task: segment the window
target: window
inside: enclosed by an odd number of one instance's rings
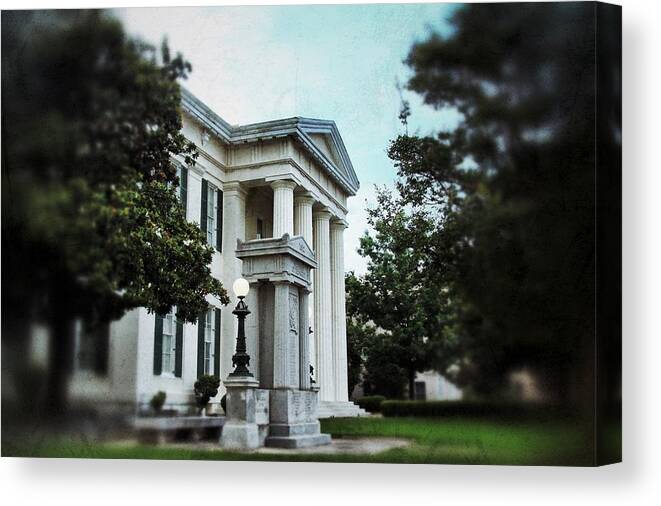
[[[211,308],[199,314],[198,323],[197,374],[198,378],[203,375],[211,375],[220,376],[220,339],[221,313],[220,309],[215,308]]]
[[[223,192],[203,178],[202,180],[201,201],[201,209],[200,226],[207,239],[207,243],[211,246],[215,247],[218,251],[222,251],[222,219],[223,197]]]
[[[161,373],[170,374],[174,374],[175,368],[176,340],[176,320],[175,309],[173,308],[172,312],[168,313],[163,320],[162,345],[162,368]]]
[[[208,374],[210,375],[214,374],[214,363],[215,347],[214,343],[215,339],[215,310],[211,309],[206,312],[205,322],[204,337],[204,374]]]
[[[415,381],[414,384],[414,398],[417,400],[426,400],[426,383],[423,381]]]
[[[256,229],[256,238],[259,239],[263,238],[263,222],[261,218],[257,218]]]
[[[108,350],[110,331],[110,324],[106,322],[104,323],[93,323],[87,320],[76,320],[75,325],[74,346],[75,344],[75,369],[79,371],[91,372],[101,376],[106,376],[108,369]]]
[[[160,375],[181,377],[182,373],[183,329],[183,322],[179,321],[176,316],[176,308],[173,307],[170,312],[164,315],[158,313],[155,317],[154,348],[154,375]]]
[[[208,183],[207,188],[207,196],[206,231],[208,244],[212,246],[216,246],[217,240],[216,220],[218,212],[218,193],[216,188],[212,185]]]

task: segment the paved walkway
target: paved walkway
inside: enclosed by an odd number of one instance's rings
[[[376,437],[372,438],[345,437],[343,438],[333,438],[331,444],[307,448],[293,449],[270,448],[264,447],[254,450],[248,450],[249,453],[273,454],[375,454],[395,448],[402,448],[410,446],[412,442],[411,440],[398,438],[380,438]],[[188,449],[195,449],[208,451],[223,450],[218,443],[210,441],[201,441],[193,443],[189,442],[169,443],[163,443],[158,446]]]
[[[262,448],[255,450],[258,453],[298,454],[374,454],[395,448],[402,448],[410,446],[411,441],[406,439],[388,438],[333,438],[331,444],[314,447],[298,449]]]

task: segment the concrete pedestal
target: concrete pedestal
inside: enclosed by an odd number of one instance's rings
[[[270,419],[269,434],[265,441],[265,446],[285,448],[299,448],[329,444],[331,440],[330,435],[320,433],[320,425],[317,418],[318,393],[314,390],[276,389],[270,391]]]
[[[222,430],[220,442],[223,448],[241,450],[259,448],[260,440],[256,414],[257,410],[257,391],[258,383],[253,377],[229,377],[224,383],[227,390],[226,406],[227,410],[227,418]]]

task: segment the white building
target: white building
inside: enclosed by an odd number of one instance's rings
[[[414,396],[416,400],[461,400],[463,396],[462,390],[452,383],[442,375],[435,371],[431,370],[423,372],[417,372],[414,384],[415,391]]]
[[[347,199],[356,193],[359,183],[335,122],[298,117],[240,126],[231,126],[190,93],[184,90],[182,104],[185,136],[197,145],[200,155],[194,167],[185,167],[180,160],[182,198],[188,220],[199,223],[215,250],[210,270],[232,294],[232,303],[224,308],[210,296],[211,310],[196,324],[177,322],[174,313],[158,316],[142,308],[135,309],[107,328],[91,331],[82,324],[77,328],[75,369],[70,388],[72,400],[102,402],[108,405],[137,409],[146,407],[155,392],[166,391],[166,408],[185,410],[193,403],[193,385],[200,374],[217,374],[223,381],[232,370],[231,358],[235,351],[237,319],[231,314],[236,301],[231,291],[232,283],[242,275],[242,261],[235,254],[237,242],[281,236],[301,236],[314,253],[317,266],[313,271],[312,292],[308,294],[310,327],[315,330],[309,335],[310,361],[314,368],[314,380],[319,388],[320,416],[358,414],[357,408],[348,401],[343,236],[346,227]],[[249,355],[253,357],[250,368],[258,380],[260,375],[258,334],[259,320],[270,316],[252,314],[246,322]],[[258,290],[251,290],[246,303],[254,305]],[[222,384],[219,394],[212,402],[216,407],[225,390]]]

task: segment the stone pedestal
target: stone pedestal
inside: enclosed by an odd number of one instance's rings
[[[220,440],[222,448],[243,450],[261,447],[257,420],[257,391],[258,383],[253,377],[229,377],[224,383],[227,390],[226,404],[227,408],[226,421],[223,427]]]
[[[265,441],[266,446],[286,448],[299,448],[329,444],[331,440],[330,435],[320,433],[320,426],[317,416],[317,401],[318,393],[313,390],[281,389],[270,390],[270,418],[269,435]]]

